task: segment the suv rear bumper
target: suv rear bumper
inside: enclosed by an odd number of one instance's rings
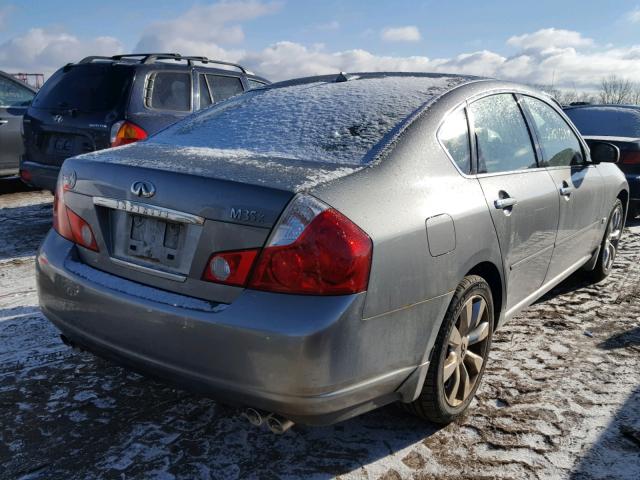
[[[56,166],[43,164],[31,161],[21,161],[20,166],[20,171],[27,171],[30,175],[30,179],[27,183],[32,186],[48,190],[54,192],[56,187],[57,179],[61,166]]]
[[[399,329],[398,323],[371,325],[386,320],[362,321],[363,295],[320,297],[276,294],[247,290],[231,305],[209,311],[181,307],[136,296],[136,288],[151,288],[114,276],[119,291],[70,271],[69,266],[76,256],[76,247],[52,230],[46,238],[39,252],[36,270],[40,304],[43,313],[72,341],[88,350],[143,372],[227,401],[278,413],[296,422],[308,424],[326,424],[335,422],[399,399],[401,395],[398,389],[417,368],[408,351],[390,352],[389,335],[380,335],[380,327]],[[153,288],[158,295],[169,293]]]

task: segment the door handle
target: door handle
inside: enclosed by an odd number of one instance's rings
[[[508,198],[503,198],[495,200],[494,203],[496,209],[507,209],[517,204],[517,200],[516,199],[511,197],[506,197]]]
[[[4,119],[0,119],[0,126],[3,125],[7,124],[8,122],[8,120]]]
[[[559,191],[562,196],[569,197],[573,191],[573,187],[567,186],[562,186]]]

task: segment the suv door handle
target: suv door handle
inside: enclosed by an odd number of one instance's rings
[[[567,197],[569,197],[573,191],[573,187],[567,186],[563,186],[558,190],[560,191],[560,195]]]
[[[0,126],[3,125],[7,124],[8,122],[8,120],[4,119],[0,119]]]
[[[495,200],[494,203],[496,209],[506,209],[512,207],[517,204],[517,200],[516,199],[511,197],[506,197],[508,198],[503,198]]]

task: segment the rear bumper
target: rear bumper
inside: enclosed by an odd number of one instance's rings
[[[166,292],[115,277],[117,291],[108,282],[75,273],[76,247],[51,230],[40,249],[36,268],[40,305],[43,312],[67,337],[89,350],[143,372],[232,403],[251,406],[278,413],[299,423],[324,424],[336,422],[400,398],[399,386],[418,368],[409,344],[398,350],[397,341],[382,333],[380,328],[398,331],[399,325],[383,324],[386,320],[362,321],[363,295],[320,297],[274,294],[247,290],[231,305],[215,306],[207,311],[191,301],[188,308],[176,306],[176,301],[155,300],[154,295],[171,295]],[[150,295],[143,290],[153,290],[156,294]],[[98,279],[107,274],[97,273]]]
[[[640,202],[640,174],[638,173],[632,174],[626,173],[625,176],[629,185],[630,193],[630,200],[634,202]]]
[[[27,183],[32,186],[44,189],[51,191],[55,191],[58,175],[60,170],[60,166],[55,166],[43,164],[31,161],[21,161],[20,166],[20,171],[27,171],[31,175],[30,179]]]

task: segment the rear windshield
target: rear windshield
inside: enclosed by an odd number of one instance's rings
[[[608,107],[580,107],[582,108],[568,109],[565,112],[576,126],[582,135],[591,136],[606,136],[623,137],[640,138],[640,108]]]
[[[452,77],[388,76],[333,83],[321,82],[254,90],[228,100],[180,122],[156,135],[151,142],[188,147],[208,147],[222,155],[233,156],[238,152],[307,161],[357,165],[370,162],[376,156],[369,151],[422,105],[456,85],[468,81],[468,77]]]
[[[99,112],[110,111],[116,108],[128,92],[132,77],[132,70],[126,66],[109,64],[95,64],[90,64],[67,67],[59,70],[46,82],[33,101],[33,107],[47,109],[75,109],[85,112]]]

